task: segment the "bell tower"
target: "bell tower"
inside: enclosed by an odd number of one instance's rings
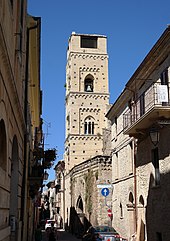
[[[76,165],[92,157],[103,154],[102,150],[103,146],[102,133],[102,129],[107,127],[107,124],[105,116],[108,103],[109,105],[108,75],[108,66],[107,43],[107,36],[91,34],[77,34],[73,32],[69,39],[67,54],[66,77],[66,128],[65,132],[66,136],[65,143],[65,162],[66,172]]]

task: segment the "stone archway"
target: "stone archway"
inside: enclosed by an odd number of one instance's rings
[[[144,241],[146,236],[146,232],[145,234],[146,231],[145,228],[146,230],[145,219],[145,206],[144,199],[142,195],[141,194],[139,198],[138,209],[138,216],[137,231],[137,241]]]
[[[85,216],[83,212],[83,201],[81,196],[80,194],[77,200],[76,207],[77,218],[76,223],[76,227],[75,229],[78,237],[81,237],[84,232],[84,218]]]
[[[134,196],[132,192],[129,193],[128,202],[128,206],[127,204],[128,209],[126,210],[128,210],[128,214],[129,228],[129,236],[132,237],[135,235],[135,207],[134,200]]]
[[[19,172],[19,162],[18,147],[18,143],[17,138],[18,137],[14,136],[12,146],[11,165],[11,171],[10,190],[10,206],[9,213],[10,217],[11,233],[11,241],[13,241],[17,240],[17,229],[18,225],[17,225],[19,220],[18,219],[18,190]]]

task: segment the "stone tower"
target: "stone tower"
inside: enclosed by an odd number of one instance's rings
[[[65,162],[66,172],[76,165],[84,161],[97,155],[103,155],[103,142],[102,129],[107,127],[107,124],[105,116],[108,104],[109,104],[108,71],[107,39],[106,36],[93,34],[78,34],[73,32],[69,39],[67,55],[66,76],[66,125],[65,156]]]

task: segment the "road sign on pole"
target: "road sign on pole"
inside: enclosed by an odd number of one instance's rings
[[[99,184],[98,183],[97,188],[102,188],[100,189],[105,188],[113,188],[112,184]]]
[[[112,220],[113,217],[112,210],[110,209],[108,209],[108,218],[109,216]]]
[[[109,189],[108,188],[104,188],[101,190],[101,194],[106,197],[107,196],[109,195]]]

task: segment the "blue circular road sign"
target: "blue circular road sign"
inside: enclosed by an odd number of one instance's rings
[[[101,190],[101,194],[106,197],[107,196],[109,195],[109,189],[108,188],[104,188]]]

